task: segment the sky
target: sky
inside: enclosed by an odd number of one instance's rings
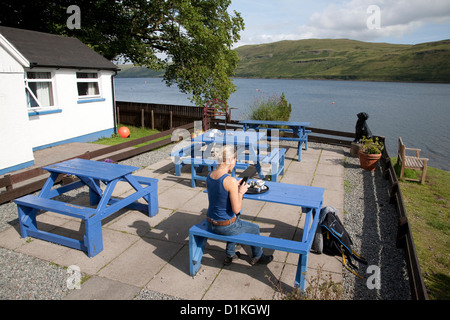
[[[321,0],[232,0],[228,12],[239,11],[245,22],[245,29],[241,33],[241,40],[233,46],[235,48],[243,45],[269,43],[283,40],[318,39],[334,39],[343,38],[371,42],[383,42],[399,44],[413,44],[450,39],[450,0],[341,0],[335,1]]]

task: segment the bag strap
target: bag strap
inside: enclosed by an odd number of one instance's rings
[[[355,271],[348,267],[346,262],[345,255],[345,250],[344,252],[343,247],[341,244],[341,251],[342,255],[343,263],[346,268],[347,269],[351,272],[357,276],[361,279],[363,279],[363,277],[355,272]],[[355,267],[350,261],[349,263],[354,267]]]
[[[356,260],[357,260],[362,263],[367,265],[368,264],[365,258],[364,258],[354,251],[352,249],[351,253],[352,251],[352,255],[354,255]]]

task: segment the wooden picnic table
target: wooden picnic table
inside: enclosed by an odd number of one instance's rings
[[[14,200],[18,207],[20,228],[22,237],[30,236],[88,252],[88,257],[92,257],[103,250],[101,221],[112,214],[125,207],[146,211],[151,216],[157,215],[158,209],[157,186],[158,179],[143,177],[131,175],[138,167],[128,166],[111,163],[80,159],[74,159],[43,167],[50,175],[38,196],[28,195]],[[83,241],[70,238],[38,229],[36,221],[36,215],[39,210],[51,211],[83,220],[85,224],[85,233]],[[82,206],[51,199],[55,197],[83,186],[89,186],[90,204],[96,208]],[[123,199],[112,198],[113,191],[119,181],[128,182],[136,191]],[[65,174],[77,177],[80,180],[64,186],[53,188],[60,174]],[[144,199],[148,204],[135,202],[140,198]],[[100,185],[100,181],[106,186],[103,191]]]
[[[261,132],[265,130],[271,130],[271,135],[266,137],[267,140],[275,140],[294,141],[298,141],[298,148],[297,152],[298,156],[298,161],[301,161],[301,154],[303,142],[305,145],[305,150],[307,150],[308,133],[311,131],[306,129],[306,127],[310,126],[310,122],[284,121],[253,120],[244,120],[239,122],[243,127],[244,131],[247,131],[251,129]],[[275,132],[283,131],[290,132],[294,133],[294,137],[283,137]],[[290,128],[281,128],[284,126]]]

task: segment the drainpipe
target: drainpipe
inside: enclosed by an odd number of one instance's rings
[[[113,108],[114,127],[114,133],[117,134],[117,127],[116,118],[117,120],[116,108],[115,93],[114,78],[117,74],[118,73],[115,69],[114,72],[114,73],[111,77],[111,83]]]

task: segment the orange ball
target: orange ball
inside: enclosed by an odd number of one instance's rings
[[[130,132],[129,128],[125,127],[120,127],[118,131],[119,135],[123,138],[128,138],[130,136]]]

